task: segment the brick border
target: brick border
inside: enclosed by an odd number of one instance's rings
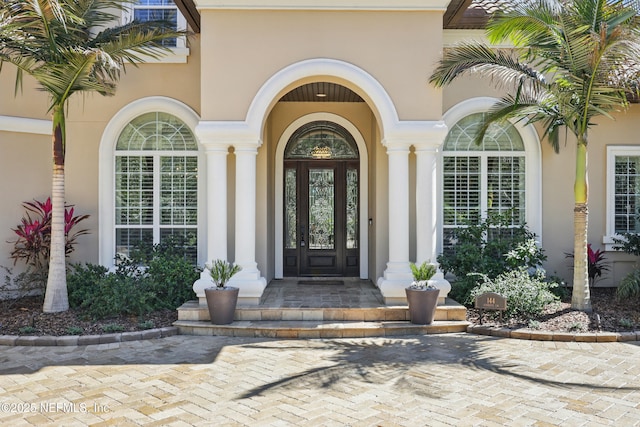
[[[591,343],[598,342],[619,342],[640,341],[640,331],[624,332],[603,332],[581,333],[540,331],[525,329],[514,329],[477,325],[472,325],[467,328],[467,333],[507,338],[526,340],[546,341],[569,342],[587,342]]]
[[[0,346],[76,346],[104,344],[162,338],[177,335],[179,332],[176,326],[166,327],[139,331],[97,335],[49,336],[24,336],[0,335]]]

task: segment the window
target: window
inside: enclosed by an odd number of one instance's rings
[[[131,3],[131,8],[126,10],[124,18],[125,22],[129,22],[135,20],[143,21],[162,20],[172,22],[175,29],[182,30],[186,29],[186,21],[178,9],[173,0],[138,0]],[[184,37],[179,37],[165,40],[162,45],[172,48],[174,55],[164,57],[156,61],[160,62],[186,62],[186,57],[189,53],[186,47],[186,41]]]
[[[171,114],[159,112],[141,114],[127,124],[118,137],[115,153],[114,211],[115,225],[115,252],[126,256],[137,242],[158,244],[171,237],[180,239],[184,246],[185,256],[195,264],[197,260],[198,235],[198,147],[194,135],[185,123]]]
[[[442,251],[450,251],[454,247],[456,230],[469,222],[478,222],[490,213],[501,214],[511,210],[514,214],[512,222],[513,227],[525,223],[527,214],[526,197],[526,158],[524,142],[518,130],[511,124],[494,124],[490,126],[481,145],[476,145],[472,139],[483,120],[483,113],[473,113],[460,119],[451,126],[443,147],[442,188],[443,215],[442,224]]]
[[[612,250],[613,242],[611,238],[616,235],[627,233],[640,233],[640,147],[628,146],[608,146],[607,151],[607,236],[603,239],[607,250]]]

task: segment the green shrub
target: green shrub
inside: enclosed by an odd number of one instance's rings
[[[558,297],[550,290],[558,285],[552,282],[544,281],[544,275],[540,272],[532,275],[524,269],[518,269],[505,272],[492,279],[484,275],[480,275],[482,283],[471,291],[472,297],[488,292],[495,292],[507,298],[507,309],[505,313],[506,317],[521,316],[535,316],[541,314],[546,306],[552,303],[558,302]]]
[[[468,223],[467,226],[456,230],[456,244],[454,248],[438,256],[439,267],[446,273],[453,273],[456,278],[452,283],[452,289],[449,296],[462,303],[467,304],[471,302],[470,294],[480,281],[479,273],[492,279],[504,272],[522,268],[529,269],[537,269],[546,258],[542,250],[535,241],[535,234],[528,230],[525,225],[513,227],[513,212],[508,212],[503,214],[491,214],[484,220],[477,224]]]
[[[96,319],[122,314],[142,315],[160,309],[174,309],[194,297],[192,286],[199,276],[199,270],[186,259],[175,246],[165,244],[153,246],[149,249],[142,247],[132,252],[132,259],[120,259],[115,272],[108,272],[106,268],[98,265],[73,265],[67,279],[70,305],[84,310],[89,317]]]
[[[155,323],[151,320],[148,320],[138,323],[138,329],[145,330],[151,329],[155,328]]]
[[[19,333],[22,335],[32,335],[36,333],[37,331],[36,327],[30,326],[19,327]]]
[[[67,283],[69,303],[71,307],[80,307],[83,302],[92,298],[108,271],[106,267],[100,265],[88,264],[84,265],[78,264],[71,264],[69,272],[67,275]]]
[[[84,331],[82,327],[75,326],[71,326],[67,328],[66,328],[65,332],[69,335],[81,335]]]
[[[101,327],[101,328],[104,333],[111,333],[120,332],[124,331],[125,328],[121,325],[117,324],[106,324]]]
[[[640,269],[636,269],[621,280],[616,291],[616,298],[619,300],[640,299]]]

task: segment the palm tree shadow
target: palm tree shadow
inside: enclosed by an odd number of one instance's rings
[[[460,370],[483,371],[547,387],[597,389],[608,391],[624,390],[629,391],[638,391],[640,387],[622,387],[606,386],[592,382],[565,382],[546,377],[544,372],[538,373],[516,362],[501,359],[487,355],[487,345],[499,339],[494,337],[476,337],[470,341],[467,337],[444,335],[438,336],[421,336],[399,339],[348,341],[338,340],[323,342],[322,348],[334,353],[326,359],[327,365],[310,369],[251,389],[237,396],[236,400],[262,396],[276,390],[325,389],[339,389],[355,382],[390,385],[397,392],[404,391],[430,398],[438,398],[449,392],[437,384],[446,384],[450,379],[439,368]],[[267,343],[245,345],[257,349],[274,349]],[[287,348],[294,349],[300,347],[293,343]]]

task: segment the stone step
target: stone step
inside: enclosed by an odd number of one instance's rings
[[[431,325],[415,325],[411,323],[407,306],[388,306],[345,308],[297,308],[254,306],[238,306],[235,312],[234,322],[229,325],[211,325],[207,307],[199,305],[197,301],[188,302],[178,309],[178,320],[174,324],[183,335],[209,335],[286,338],[327,338],[389,336],[421,334],[434,334],[465,332],[470,323],[466,321],[466,308],[453,300],[447,299],[445,304],[437,307],[435,319]]]
[[[317,321],[307,320],[285,321],[236,321],[228,325],[212,325],[211,322],[179,320],[173,324],[179,329],[181,335],[222,336],[303,339],[326,338],[352,338],[434,334],[440,334],[465,332],[470,323],[466,321],[435,321],[429,325],[415,325],[407,321]]]
[[[343,308],[298,308],[251,306],[238,306],[234,317],[234,321],[358,321],[365,322],[388,321],[410,321],[408,306],[390,306]],[[444,305],[439,305],[436,310],[435,321],[466,321],[466,308],[453,300],[447,299]],[[178,309],[178,320],[193,321],[210,321],[207,306],[199,305],[197,301],[191,301],[186,303]]]

